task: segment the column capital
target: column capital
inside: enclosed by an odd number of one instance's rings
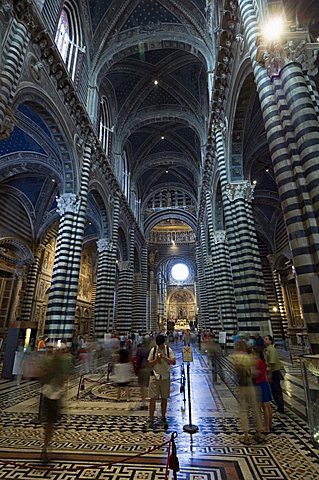
[[[275,263],[277,256],[274,254],[269,254],[268,253],[267,258],[272,269],[274,269]]]
[[[79,212],[80,204],[80,200],[76,194],[70,193],[65,193],[63,194],[57,198],[57,211],[61,216],[65,214],[66,213],[73,213],[75,214]]]
[[[313,76],[318,73],[318,69],[315,63],[318,57],[319,47],[319,43],[309,43],[307,39],[307,33],[303,31],[298,32],[294,32],[292,36],[290,33],[290,38],[283,39],[282,41],[274,41],[268,44],[259,43],[256,60],[266,68],[269,76],[278,75],[283,67],[291,63],[300,63],[302,70]]]
[[[113,242],[106,238],[102,238],[97,241],[97,247],[98,253],[102,253],[106,251],[112,251],[113,249]]]
[[[212,255],[207,255],[204,259],[205,265],[213,265],[213,262]]]
[[[230,183],[226,185],[226,194],[228,198],[230,201],[234,201],[238,199],[243,199],[249,202],[253,201],[253,197],[255,186],[256,185],[253,185],[249,182],[243,182],[239,183]]]
[[[214,231],[214,243],[216,244],[221,243],[225,243],[226,241],[226,232],[224,230]]]
[[[129,261],[119,261],[117,265],[118,265],[118,268],[120,272],[127,271],[129,271],[131,268],[131,262]]]
[[[34,256],[36,257],[40,257],[44,250],[45,250],[46,246],[43,244],[39,244],[38,246],[37,244],[34,250]]]

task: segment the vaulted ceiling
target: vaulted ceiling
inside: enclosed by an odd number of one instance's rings
[[[128,159],[132,182],[136,185],[142,202],[154,192],[171,187],[187,189],[196,198],[200,179],[200,172],[203,148],[205,143],[208,112],[208,98],[207,71],[213,66],[213,41],[208,33],[205,15],[206,0],[184,0],[180,3],[173,0],[119,0],[96,1],[89,1],[93,39],[92,62],[95,80],[100,94],[112,99],[112,121],[114,125],[113,148],[114,155],[121,154],[125,149]]]

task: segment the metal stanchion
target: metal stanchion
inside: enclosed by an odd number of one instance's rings
[[[189,424],[185,425],[184,424],[183,430],[188,433],[192,434],[197,432],[198,430],[198,426],[193,424],[192,423],[192,416],[191,397],[190,378],[190,365],[188,361],[187,364],[187,370],[188,398],[188,402],[189,420]]]

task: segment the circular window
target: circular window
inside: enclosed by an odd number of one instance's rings
[[[171,272],[173,279],[179,281],[183,281],[187,279],[189,275],[189,270],[186,264],[182,263],[178,263],[173,266]]]

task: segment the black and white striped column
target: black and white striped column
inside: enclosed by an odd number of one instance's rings
[[[122,261],[118,263],[119,276],[118,293],[117,318],[116,325],[117,332],[125,333],[130,332],[132,328],[132,302],[134,267],[134,249],[135,231],[133,227],[130,232],[129,247],[129,259],[126,261]]]
[[[145,284],[143,280],[143,276],[142,272],[134,273],[133,283],[132,302],[132,329],[136,332],[146,332],[146,295]]]
[[[201,223],[199,232],[200,234],[200,240],[196,246],[196,258],[197,268],[198,288],[199,304],[198,321],[200,328],[207,330],[209,327],[208,302],[208,293],[205,274],[205,259],[207,256],[207,252],[206,239],[204,233],[204,227]]]
[[[105,333],[109,333],[112,329],[113,319],[113,301],[111,306],[109,300],[107,293],[108,291],[108,286],[110,279],[115,277],[115,275],[109,275],[111,269],[115,270],[115,256],[113,252],[114,249],[113,242],[106,238],[103,238],[97,241],[98,259],[97,275],[96,294],[94,313],[94,331],[96,339],[103,339]],[[114,284],[113,286],[113,293],[114,291]]]
[[[118,286],[118,299],[116,325],[116,330],[120,333],[127,334],[131,329],[132,321],[131,317],[132,313],[132,278],[133,274],[132,269],[132,265],[130,261],[119,261],[118,264],[119,277]],[[131,288],[128,288],[130,284]]]
[[[5,42],[2,48],[1,57],[0,84],[0,131],[3,132],[11,128],[6,123],[13,121],[10,111],[8,110],[11,104],[19,82],[28,44],[30,39],[26,26],[14,17],[12,17],[5,37]]]
[[[226,193],[230,202],[231,202],[233,223],[235,224],[237,241],[236,254],[240,253],[237,264],[238,272],[233,272],[233,276],[238,275],[237,280],[241,282],[241,291],[243,302],[236,305],[238,318],[238,325],[240,330],[245,330],[249,332],[258,331],[263,335],[269,333],[269,316],[268,307],[261,265],[261,263],[253,217],[252,204],[254,187],[248,182],[242,182],[237,184],[228,184],[226,188]]]
[[[41,264],[42,260],[43,253],[45,249],[45,245],[40,245],[36,247],[34,255],[34,262],[28,268],[27,278],[25,290],[22,302],[21,311],[20,317],[22,321],[28,322],[33,321],[33,317],[35,300],[35,292],[38,278],[39,268]]]
[[[213,250],[213,258],[215,277],[219,323],[219,328],[226,330],[227,340],[230,341],[232,336],[238,329],[238,325],[233,282],[228,248],[226,234],[225,230],[219,230],[214,232],[212,236]]]
[[[76,305],[83,239],[87,205],[88,190],[92,148],[90,143],[86,143],[83,154],[81,177],[81,183],[78,195],[71,193],[66,193],[60,196],[57,201],[58,205],[58,210],[61,216],[59,227],[54,265],[52,279],[49,296],[49,301],[46,320],[45,333],[53,340],[60,339],[68,343],[72,339]]]
[[[270,79],[265,68],[258,64],[256,41],[259,35],[259,30],[253,0],[238,0],[243,23],[245,36],[248,46],[265,124],[266,131],[285,222],[287,229],[300,289],[300,296],[303,315],[308,331],[309,340],[313,353],[319,353],[319,328],[318,315],[312,285],[312,278],[317,278],[318,266],[318,216],[317,175],[316,158],[318,158],[318,117],[316,107],[316,99],[309,89],[306,80],[303,76],[299,65],[295,63],[285,66],[277,75]]]

